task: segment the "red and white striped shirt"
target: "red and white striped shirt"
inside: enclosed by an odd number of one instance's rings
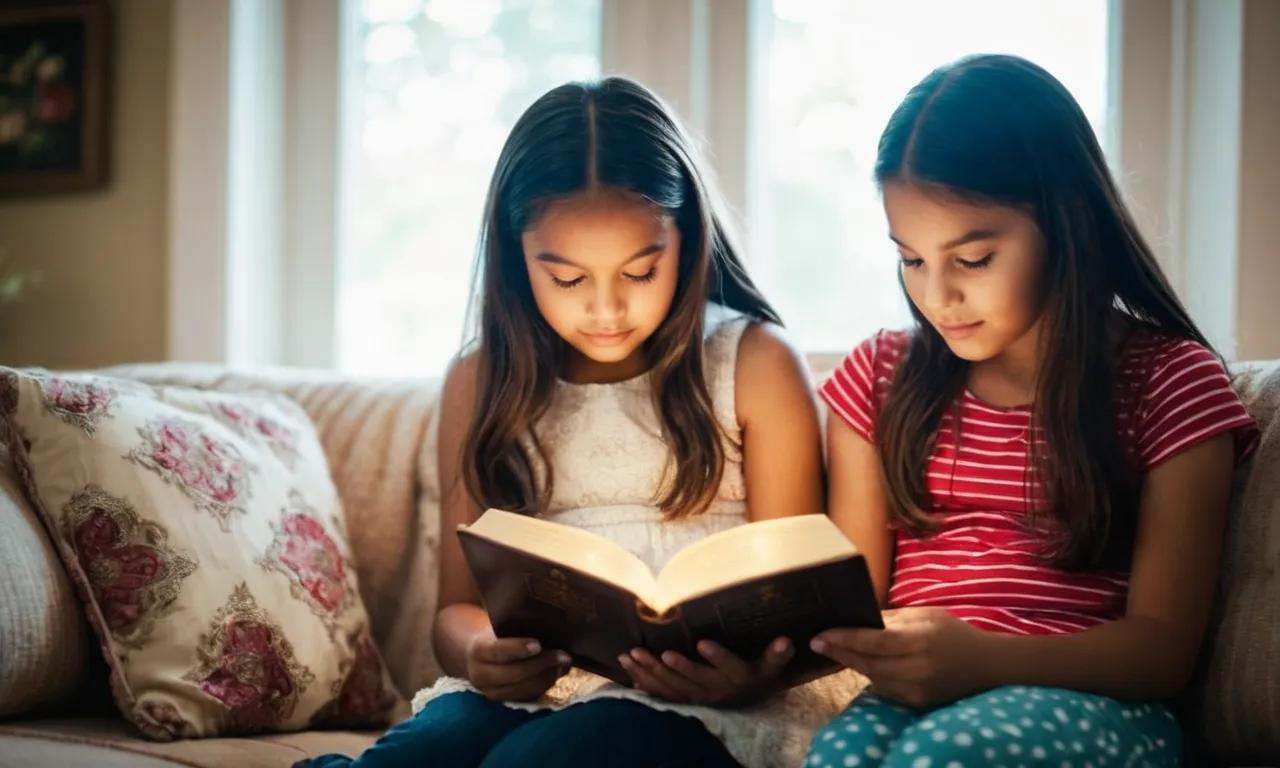
[[[1029,407],[1000,408],[987,405],[965,390],[959,408],[960,438],[957,446],[952,408],[945,413],[927,468],[927,487],[939,526],[937,534],[919,539],[903,531],[897,533],[889,601],[892,607],[937,606],[982,629],[1021,634],[1060,634],[1077,632],[1124,616],[1129,574],[1117,572],[1072,573],[1043,564],[1042,543],[1025,523],[1029,477],[1027,472],[1031,411]],[[1117,399],[1122,444],[1142,474],[1181,451],[1224,431],[1233,430],[1238,461],[1247,457],[1257,443],[1257,428],[1233,389],[1220,361],[1202,345],[1148,329],[1134,330],[1119,362],[1117,392],[1132,393]],[[859,345],[818,389],[825,402],[863,437],[874,444],[877,418],[896,368],[911,339],[907,331],[883,331]]]

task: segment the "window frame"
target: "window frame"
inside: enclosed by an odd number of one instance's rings
[[[344,59],[357,49],[358,0],[175,0],[171,128],[170,359],[331,368],[337,359],[338,291],[344,272],[342,254],[349,239],[343,196],[354,169],[344,165],[342,147],[356,127],[343,100],[354,70]],[[696,136],[705,138],[722,192],[735,213],[752,210],[756,185],[748,158],[752,143],[751,84],[759,79],[764,28],[752,14],[768,13],[767,0],[602,0],[602,70],[636,76],[657,89],[683,116]],[[1126,193],[1140,201],[1136,211],[1176,289],[1184,288],[1186,226],[1170,224],[1183,221],[1192,73],[1188,24],[1194,0],[1111,0],[1111,151]],[[255,178],[276,179],[281,226],[231,238],[237,185],[227,169],[262,140],[279,144],[285,151]],[[282,76],[247,89],[230,79],[235,57],[247,55],[278,63]],[[262,90],[274,87],[283,107],[270,119],[231,131],[233,113],[272,95]],[[270,294],[245,302],[246,269],[273,276]],[[830,370],[848,350],[804,350],[815,370]],[[246,13],[264,18],[252,40],[235,39]],[[221,44],[193,43],[213,25],[227,31]],[[254,260],[231,257],[232,246],[253,249]],[[191,94],[226,94],[203,104]],[[262,341],[262,328],[275,337]],[[747,224],[736,214],[739,231]]]

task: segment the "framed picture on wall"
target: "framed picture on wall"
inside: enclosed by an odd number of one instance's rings
[[[103,186],[107,179],[109,130],[109,17],[107,0],[0,0],[0,196],[9,198],[91,190]]]

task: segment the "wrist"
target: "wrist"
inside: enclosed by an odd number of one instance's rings
[[[469,676],[469,658],[471,647],[480,637],[492,635],[492,627],[484,611],[477,606],[461,603],[448,606],[438,612],[433,630],[434,647],[439,665],[444,673],[451,676],[465,678]]]
[[[970,660],[976,690],[985,691],[1011,684],[1018,676],[1016,672],[1018,649],[1015,641],[1019,638],[1001,633],[984,631],[974,628],[975,636],[972,658]]]
[[[1058,687],[1064,684],[1062,678],[1065,667],[1070,662],[1065,658],[1064,649],[1045,647],[1061,638],[1054,636],[1019,635],[995,632],[983,632],[984,638],[981,644],[980,675],[987,690],[1013,685]]]

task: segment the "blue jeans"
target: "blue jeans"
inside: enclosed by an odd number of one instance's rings
[[[531,712],[510,708],[472,692],[451,693],[435,699],[415,715],[394,727],[359,757],[326,755],[294,764],[294,768],[437,768],[495,768],[561,766],[566,768],[608,766],[623,768],[740,768],[721,743],[697,719],[657,710],[634,701],[615,699],[598,699],[554,711]]]
[[[1180,762],[1182,740],[1180,728],[1171,711],[1161,704],[1121,702],[1102,696],[1060,689],[1017,686],[996,689],[929,712],[916,711],[881,698],[871,692],[864,692],[815,736],[805,765],[809,768],[960,768],[972,766],[1095,766],[1176,767]]]

